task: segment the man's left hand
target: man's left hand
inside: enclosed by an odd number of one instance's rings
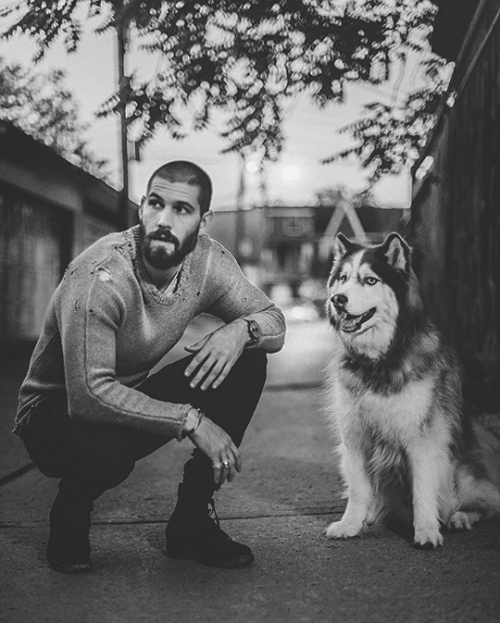
[[[185,348],[188,352],[196,353],[185,371],[185,376],[190,376],[196,372],[190,383],[192,389],[199,386],[202,391],[210,387],[217,388],[224,380],[242,353],[249,337],[245,320],[238,319],[225,326],[221,327],[198,342]]]

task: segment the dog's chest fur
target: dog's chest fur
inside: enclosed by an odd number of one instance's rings
[[[351,365],[337,361],[333,361],[330,370],[330,389],[335,423],[343,437],[354,435],[368,435],[405,445],[419,432],[428,420],[433,400],[433,393],[435,380],[433,376],[412,375],[409,371],[402,371],[398,378],[384,378],[383,374],[378,378],[374,378],[372,383],[366,383],[366,371],[353,369]]]

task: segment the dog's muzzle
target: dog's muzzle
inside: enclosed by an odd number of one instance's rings
[[[335,307],[336,312],[334,315],[337,327],[344,333],[354,333],[362,329],[363,325],[373,317],[376,311],[376,308],[372,308],[363,314],[357,315],[350,314],[344,310],[340,311]]]

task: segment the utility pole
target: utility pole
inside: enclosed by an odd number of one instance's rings
[[[264,158],[261,159],[259,170],[260,193],[261,197],[261,204],[263,207],[267,207],[269,203],[267,181]]]
[[[120,100],[119,105],[120,129],[120,142],[122,173],[122,189],[120,193],[119,220],[121,228],[127,228],[130,226],[128,209],[129,199],[129,171],[126,105],[124,95],[129,82],[125,72],[125,57],[127,48],[128,38],[127,34],[128,29],[126,25],[118,25],[117,30],[118,75]]]
[[[239,263],[243,260],[242,251],[242,245],[245,235],[245,223],[244,206],[246,191],[246,158],[244,153],[240,151],[240,176],[236,204],[237,211],[236,212],[236,229],[235,236],[236,258]]]

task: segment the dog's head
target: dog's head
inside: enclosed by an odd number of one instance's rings
[[[364,246],[353,242],[341,234],[337,235],[334,251],[334,261],[328,283],[328,293],[327,310],[331,323],[339,333],[343,341],[351,350],[375,359],[387,352],[394,336],[402,304],[406,304],[409,299],[407,295],[413,281],[413,272],[411,268],[411,249],[398,234],[392,233],[379,246]]]

